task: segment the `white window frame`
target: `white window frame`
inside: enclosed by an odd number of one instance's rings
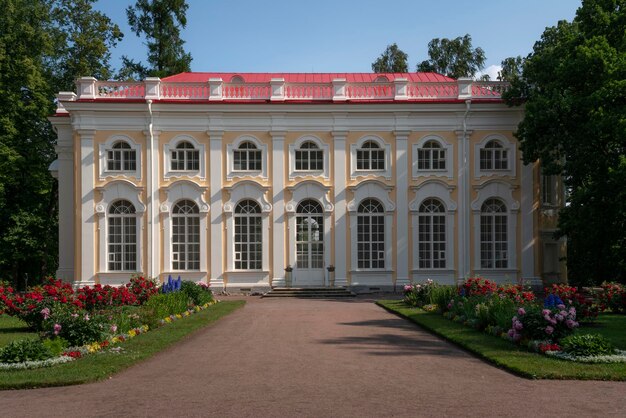
[[[101,199],[95,206],[95,211],[98,217],[98,223],[99,237],[98,244],[99,266],[99,277],[107,279],[113,279],[128,280],[128,273],[142,272],[143,224],[143,215],[146,211],[146,207],[140,198],[144,188],[136,186],[128,180],[116,180],[108,183],[104,186],[95,189],[101,194]],[[135,208],[135,215],[137,219],[136,237],[137,247],[137,254],[136,258],[137,262],[136,270],[132,271],[109,271],[108,266],[108,209],[111,204],[120,200],[126,200],[133,204]]]
[[[234,245],[240,244],[244,249],[241,251],[234,251],[234,263],[233,270],[238,272],[247,271],[262,271],[262,262],[263,254],[268,250],[263,248],[263,242],[262,237],[263,233],[262,216],[262,212],[261,205],[253,199],[241,199],[235,206],[233,210],[233,222],[235,229],[233,232],[234,237],[233,240]],[[240,235],[246,237],[246,241],[238,242],[237,239],[237,233],[236,231],[238,220],[246,219],[247,232]],[[255,264],[259,262],[259,267],[255,268],[251,268],[250,255],[257,252],[250,249],[251,247],[256,245],[261,244],[261,260],[255,260]],[[251,229],[253,225],[256,226],[258,222],[251,222],[255,219],[260,220],[261,238],[260,242],[250,240],[253,231]],[[250,202],[258,208],[258,212],[249,213],[238,213],[237,211],[240,206],[246,202]],[[242,253],[248,255],[248,259],[244,262],[248,264],[246,268],[236,266],[238,262],[243,262],[241,257]]]
[[[188,280],[201,281],[206,279],[208,274],[209,268],[207,258],[208,249],[207,238],[207,233],[208,225],[207,220],[210,207],[205,198],[205,194],[208,188],[199,185],[189,180],[178,180],[162,189],[165,193],[165,200],[161,201],[160,210],[163,228],[164,262],[164,275],[175,272],[177,275],[181,272],[181,278]],[[185,271],[173,270],[172,253],[172,215],[171,210],[176,203],[181,200],[188,200],[192,201],[198,205],[200,218],[200,271]]]
[[[163,170],[165,179],[170,179],[183,177],[196,178],[200,180],[206,180],[206,160],[205,145],[196,140],[193,136],[187,135],[178,135],[168,142],[164,144],[164,159],[163,157],[164,165]],[[172,153],[181,142],[188,142],[199,152],[199,170],[171,170],[172,158]]]
[[[503,135],[495,134],[487,136],[474,145],[474,177],[477,179],[484,176],[501,177],[509,176],[514,178],[516,175],[516,168],[518,163],[516,155],[516,148],[515,143],[511,141]],[[482,170],[480,166],[480,158],[481,150],[490,142],[495,140],[502,145],[502,150],[507,151],[507,169],[490,169]]]
[[[267,171],[267,145],[263,144],[259,139],[251,135],[242,135],[229,144],[227,144],[227,180],[231,180],[235,178],[250,177],[259,177],[266,180],[268,178]],[[261,153],[261,170],[234,170],[234,151],[239,149],[240,145],[245,142],[250,142],[254,144]]]
[[[141,179],[142,163],[141,144],[137,143],[131,138],[125,135],[113,135],[104,142],[99,145],[99,179],[104,180],[110,177],[117,177]],[[136,161],[135,170],[108,170],[108,152],[113,150],[113,146],[120,141],[127,143],[135,153]]]
[[[387,246],[387,242],[385,239],[385,235],[383,232],[383,241],[377,240],[373,240],[373,235],[372,226],[374,225],[373,218],[382,218],[382,224],[385,229],[385,213],[383,204],[375,198],[366,198],[361,201],[357,210],[357,269],[365,271],[378,270],[385,270],[387,266],[386,261],[385,251],[377,250],[379,251],[372,250],[371,246],[375,245],[385,247]],[[380,206],[381,211],[373,212],[363,212],[360,210],[363,204],[369,201],[375,202],[375,203]],[[360,220],[366,220],[369,227],[369,232],[366,240],[359,241],[359,235],[364,234],[360,229]],[[366,252],[367,256],[362,259],[360,257],[359,244],[367,242],[370,246],[370,251]],[[371,266],[374,262],[379,262],[382,261],[383,265],[382,267],[378,266],[375,267]],[[369,263],[370,267],[360,266],[361,262],[363,264]]]
[[[200,247],[200,215],[198,205],[193,201],[186,199],[181,199],[172,206],[172,262],[173,270],[180,271],[199,271],[201,267],[200,260],[200,253],[202,250]],[[184,250],[176,252],[174,250],[174,245],[175,245],[173,237],[174,227],[177,220],[183,220],[182,225],[184,226],[184,230],[181,235],[183,236],[183,242],[176,243]],[[189,202],[197,212],[185,213],[175,213],[174,209],[183,202]],[[198,242],[191,242],[190,235],[190,219],[197,219],[197,228]],[[189,264],[196,261],[196,260],[191,261],[189,255],[195,253],[190,251],[190,247],[196,244],[198,245],[197,261],[198,267],[196,268],[188,268]],[[175,269],[173,264],[182,262],[186,268],[182,268]],[[183,261],[179,260],[179,255],[185,253],[185,260]]]
[[[434,176],[452,178],[453,176],[453,145],[447,142],[441,137],[434,135],[429,135],[422,138],[416,143],[412,145],[412,177],[416,179],[421,176]],[[430,141],[434,141],[437,142],[445,153],[445,169],[439,169],[435,170],[429,169],[427,170],[419,169],[419,150],[423,148],[425,144]]]
[[[374,177],[383,177],[389,181],[392,177],[391,145],[387,143],[380,137],[373,135],[367,135],[362,137],[355,143],[350,145],[350,165],[351,179],[355,179],[359,177],[373,176]],[[384,153],[384,161],[385,167],[381,170],[357,170],[357,151],[361,149],[365,143],[371,141],[377,144]]]
[[[541,174],[541,203],[542,207],[547,208],[553,208],[558,207],[559,203],[558,184],[558,175],[547,175]],[[546,197],[551,197],[551,199],[546,199]]]
[[[118,199],[110,204],[106,215],[107,217],[107,270],[115,273],[132,272],[138,271],[137,256],[138,248],[137,232],[139,228],[135,208],[133,204],[127,200],[123,199]],[[120,220],[121,233],[119,242],[112,244],[111,226],[114,219]],[[132,212],[120,214],[111,212],[113,206],[121,202],[126,202],[132,207]],[[124,268],[132,262],[125,258],[133,255],[133,251],[127,252],[124,247],[131,244],[127,242],[128,237],[134,238],[134,268]],[[122,256],[120,262],[122,268],[111,268],[111,263],[117,264],[113,257],[116,253]],[[127,221],[134,223],[134,234],[126,234],[126,228],[130,226]],[[120,253],[111,252],[111,245],[118,245],[121,249]]]
[[[497,198],[490,198],[485,201],[481,209],[480,224],[481,233],[480,242],[480,248],[476,250],[480,251],[481,269],[488,269],[492,270],[499,269],[505,269],[509,267],[508,231],[504,230],[507,235],[505,240],[498,240],[496,234],[497,224],[503,220],[508,227],[509,216],[507,208],[503,201]],[[494,267],[487,267],[483,266],[483,249],[482,247],[484,243],[488,244],[492,247],[488,253],[489,257],[488,260],[494,264]],[[497,202],[500,207],[503,207],[504,211],[485,211],[484,206],[491,201]],[[490,229],[488,239],[483,242],[483,235],[485,227],[484,223],[487,218],[489,221]],[[498,245],[504,245],[506,249],[498,251],[497,248]],[[495,264],[500,261],[504,263],[504,266],[496,266]]]
[[[517,262],[518,255],[517,252],[517,228],[520,205],[519,201],[515,200],[513,196],[513,191],[517,186],[501,180],[493,179],[474,187],[477,192],[477,198],[471,203],[471,207],[473,214],[473,231],[474,255],[473,260],[474,264],[473,273],[494,281],[501,283],[505,283],[516,282],[518,277]],[[501,200],[505,205],[507,209],[507,246],[508,268],[485,269],[481,268],[481,254],[480,250],[481,246],[481,212],[483,203],[490,198],[495,198]]]
[[[442,284],[455,284],[455,217],[457,210],[457,204],[452,198],[452,193],[457,187],[438,179],[431,179],[411,188],[415,192],[415,197],[409,204],[409,209],[411,213],[411,224],[412,252],[414,263],[411,270],[412,276],[414,282],[421,282],[430,278]],[[442,202],[445,208],[446,246],[446,264],[444,269],[419,269],[419,211],[422,203],[428,199],[436,199]]]
[[[294,143],[289,145],[289,180],[293,180],[300,177],[308,177],[329,179],[329,145],[325,143],[318,137],[311,135],[305,135],[298,138]],[[296,170],[296,151],[300,150],[300,147],[307,142],[314,142],[323,153],[323,170]]]

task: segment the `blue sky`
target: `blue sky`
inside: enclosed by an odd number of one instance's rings
[[[192,71],[239,72],[370,72],[372,62],[381,54],[388,44],[395,43],[408,54],[410,71],[414,71],[417,63],[427,58],[427,44],[433,38],[452,38],[469,33],[472,37],[474,47],[480,46],[486,51],[488,72],[495,72],[502,59],[510,56],[527,55],[546,27],[555,25],[559,20],[572,20],[581,0],[475,0],[471,1],[397,0],[390,2],[363,0],[356,1],[332,0],[303,1],[297,0],[264,1],[254,0],[187,0],[189,7],[187,14],[188,22],[183,32],[186,51],[192,52]],[[99,0],[96,6],[120,26],[126,36],[112,53],[112,65],[118,69],[122,54],[146,62],[146,46],[128,27],[124,9],[135,0]]]

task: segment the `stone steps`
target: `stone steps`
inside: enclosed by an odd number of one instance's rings
[[[266,293],[261,297],[266,298],[343,298],[355,297],[356,295],[343,287],[330,288],[322,287],[298,288],[277,287]]]

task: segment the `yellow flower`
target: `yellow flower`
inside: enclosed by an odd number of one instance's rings
[[[191,314],[187,311],[185,311],[184,316],[188,316]]]
[[[202,309],[198,306],[194,306],[196,307],[194,308],[196,312],[198,312]]]
[[[171,323],[171,318],[169,317],[167,317],[163,320],[167,323]]]
[[[148,325],[144,325],[140,328],[144,331],[142,332],[147,332],[149,330],[149,326]]]
[[[111,341],[112,344],[115,344],[119,342],[119,338],[117,337],[113,337]]]
[[[183,317],[179,314],[174,315],[179,319],[180,319]]]
[[[131,338],[135,336],[136,336],[136,332],[135,330],[131,330],[128,332],[128,336]]]

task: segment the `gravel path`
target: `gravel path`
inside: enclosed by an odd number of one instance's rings
[[[195,416],[275,417],[372,416],[574,416],[589,417],[626,416],[626,382],[534,381],[519,378],[489,365],[374,305],[370,300],[361,298],[348,301],[278,299],[262,299],[250,297],[244,308],[226,317],[166,351],[105,381],[81,386],[14,391],[0,391],[0,417],[46,417],[131,416],[148,417]]]

